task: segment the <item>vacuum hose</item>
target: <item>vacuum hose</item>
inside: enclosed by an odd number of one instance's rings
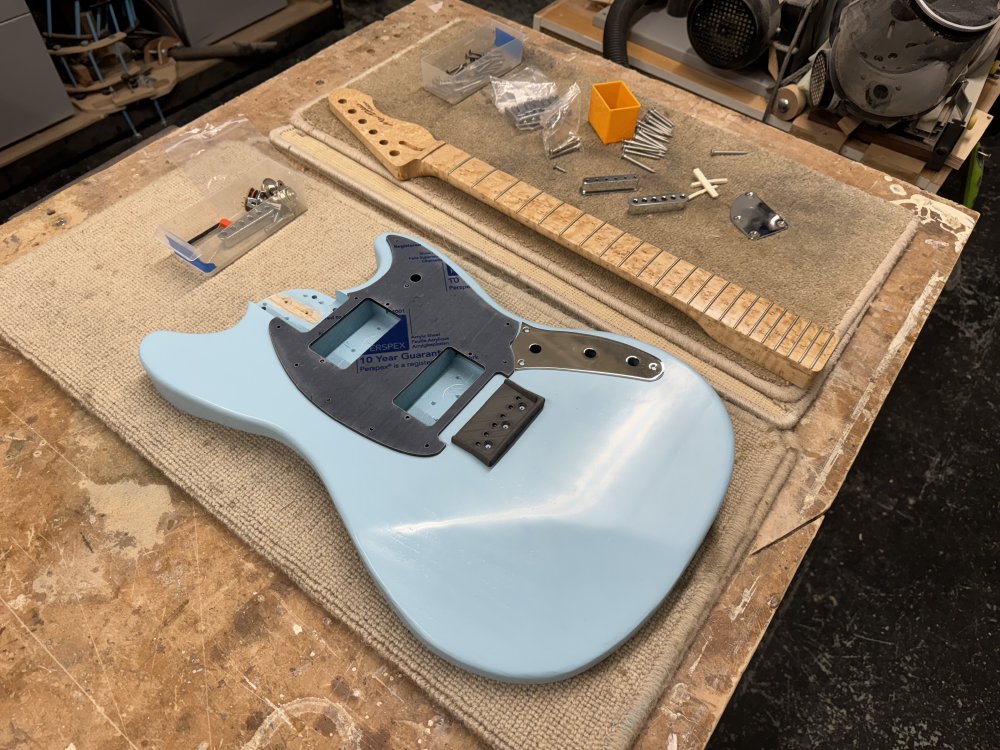
[[[636,12],[645,4],[646,0],[614,0],[609,9],[605,22],[603,38],[603,57],[624,66],[629,67],[627,44],[630,29]]]

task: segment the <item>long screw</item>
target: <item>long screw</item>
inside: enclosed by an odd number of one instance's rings
[[[728,150],[713,148],[710,154],[712,156],[737,156],[748,155],[750,152],[743,150]]]
[[[625,154],[621,154],[621,158],[635,165],[648,172],[653,173],[657,173],[653,169],[632,158]]]

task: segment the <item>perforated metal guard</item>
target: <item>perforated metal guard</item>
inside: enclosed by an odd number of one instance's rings
[[[826,93],[828,81],[828,72],[826,55],[822,53],[818,53],[814,59],[810,77],[809,98],[810,105],[816,107],[825,105],[824,97]]]
[[[697,4],[689,17],[688,28],[689,40],[696,53],[708,63],[719,68],[730,69],[741,67],[752,60],[747,59],[760,44],[761,26],[748,5],[742,0],[706,0]]]

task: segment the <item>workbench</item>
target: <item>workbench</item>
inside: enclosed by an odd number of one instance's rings
[[[480,741],[342,624],[334,620],[64,393],[18,352],[0,344],[0,434],[4,455],[0,483],[4,523],[0,530],[0,716],[0,745],[29,741],[44,747],[326,747],[334,735],[351,747],[478,748]],[[803,453],[784,491],[649,718],[636,745],[642,748],[696,748],[704,746],[784,595],[962,249],[977,215],[906,186],[902,201],[923,219],[916,236],[874,302],[809,412],[794,429]],[[199,122],[220,122],[244,113],[263,134],[286,122],[292,111],[402,49],[454,17],[482,20],[484,12],[456,2],[420,2],[377,22],[203,117]],[[164,169],[163,142],[156,142],[12,219],[0,231],[0,264],[22,257],[143,185]],[[674,110],[700,116],[827,175],[888,201],[901,201],[900,184],[887,176],[664,84],[661,99]],[[573,63],[592,70],[611,65],[595,56],[577,53]],[[566,48],[533,31],[528,43],[553,46],[553,53],[569,54]]]

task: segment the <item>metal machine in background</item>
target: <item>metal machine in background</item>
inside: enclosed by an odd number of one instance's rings
[[[933,146],[928,168],[939,169],[968,124],[1000,46],[1000,12],[997,0],[672,0],[666,3],[648,3],[643,0],[616,0],[608,10],[595,16],[594,24],[604,28],[604,56],[627,64],[626,39],[691,67],[726,84],[765,98],[767,106],[757,116],[780,126],[794,119],[808,106],[881,127],[903,131]],[[721,102],[751,115],[738,96]],[[695,92],[719,100],[706,90]]]
[[[939,168],[960,137],[974,111],[977,100],[996,59],[1000,38],[1000,14],[996,0],[851,0],[835,16],[829,39],[814,56],[812,68],[795,85],[808,92],[808,104],[864,121],[889,127],[897,126],[935,145],[927,167]]]
[[[0,149],[71,116],[74,109],[46,52],[45,45],[23,0],[6,0],[0,3],[0,64],[6,73],[0,80],[0,109],[3,113],[0,123]]]
[[[167,123],[157,100],[171,92],[178,81],[177,61],[251,56],[274,49],[275,42],[210,44],[286,6],[288,0],[230,0],[207,3],[189,0],[86,0],[58,3],[32,0],[33,26],[37,25],[56,71],[62,79],[66,91],[78,111],[100,115],[119,112],[135,136],[140,135],[128,111],[128,106],[141,100],[150,101],[162,122]]]

